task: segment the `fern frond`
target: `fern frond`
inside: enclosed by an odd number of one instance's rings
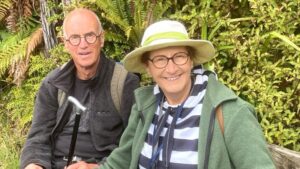
[[[13,35],[0,44],[0,77],[4,75],[4,73],[9,69],[7,68],[14,68],[14,66],[13,65],[19,61],[25,58],[26,46],[28,42],[29,38],[27,38],[20,40],[18,35]],[[20,72],[25,72],[23,71],[24,66],[21,67],[23,68],[16,68],[16,72],[14,69],[12,69],[9,71],[11,76],[14,76],[14,74],[18,75],[14,77],[19,80],[22,75],[21,76]]]
[[[125,30],[129,25],[127,21],[127,19],[121,17],[125,15],[123,15],[118,8],[121,8],[117,2],[116,0],[97,0],[96,3],[99,8],[104,12],[102,16],[103,17],[110,22],[117,25],[123,30]],[[123,10],[125,7],[126,6],[123,6]]]
[[[17,23],[18,27],[18,31],[19,29],[18,35],[19,33],[20,38],[24,38],[30,36],[34,30],[36,30],[37,26],[38,28],[40,24],[40,21],[36,19],[32,16],[31,17],[23,18],[25,17],[20,18],[18,24]]]
[[[33,100],[42,80],[48,72],[52,70],[56,65],[56,61],[52,58],[45,59],[42,53],[37,55],[33,55],[30,61],[30,66],[28,70],[28,77],[24,81],[21,86],[17,87],[18,86],[13,86],[11,90],[5,95],[9,101],[4,105],[3,110],[10,110],[8,114],[10,118],[9,119],[13,120],[18,122],[18,126],[22,127],[29,123],[30,123],[32,117],[33,105],[34,104]]]
[[[26,48],[27,44],[29,40],[29,38],[24,38],[26,39],[22,39],[16,46],[14,46],[15,51],[10,50],[10,52],[12,55],[10,62],[10,75],[14,77],[14,80],[12,81],[19,81],[16,79],[22,78],[18,76],[24,76],[21,74],[27,71],[23,69],[26,69],[27,67],[28,60],[29,59],[25,58]],[[16,63],[20,63],[21,64],[20,66]],[[25,60],[23,63],[24,58]]]
[[[11,31],[12,32],[16,32],[17,30],[17,23],[18,17],[16,9],[12,8],[10,8],[9,11],[8,18],[7,16],[6,21],[7,29]]]
[[[24,0],[23,3],[23,17],[26,17],[24,18],[32,16],[32,15],[33,8],[30,2],[30,0]]]
[[[115,32],[121,34],[126,41],[125,43],[129,44],[134,48],[138,46],[142,37],[145,28],[155,20],[160,19],[163,15],[171,6],[171,2],[167,2],[164,0],[150,0],[152,1],[138,0],[96,0],[96,4],[102,12],[101,14],[102,18],[112,24],[112,28],[113,27],[118,29],[107,28],[106,32],[110,31]],[[119,37],[113,33],[110,34],[113,35],[109,38],[114,38]]]
[[[12,1],[10,0],[1,0],[0,7],[0,21],[2,21],[5,17],[7,14],[10,7],[12,3]]]
[[[22,57],[21,55],[17,60],[13,60],[13,62],[10,66],[9,73],[9,75],[13,77],[13,81],[12,82],[18,86],[20,86],[22,82],[25,78],[25,74],[28,68],[29,64],[29,57],[24,58],[26,59],[21,59]]]
[[[5,40],[0,43],[0,78],[3,75],[9,66],[11,62],[12,55],[11,55],[16,47],[18,40],[16,35],[9,35]]]
[[[43,42],[43,33],[42,28],[39,28],[35,31],[34,31],[30,37],[29,41],[27,45],[26,56],[26,58],[30,56],[29,55],[35,50],[35,48]]]

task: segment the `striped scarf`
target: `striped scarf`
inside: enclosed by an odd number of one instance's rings
[[[198,161],[198,147],[199,125],[203,101],[209,76],[212,72],[204,69],[200,66],[194,68],[192,72],[194,79],[193,86],[189,96],[183,104],[179,105],[170,105],[163,99],[164,97],[158,85],[154,86],[154,93],[157,98],[158,104],[154,117],[147,134],[143,149],[142,149],[139,160],[139,169],[168,169],[166,168],[174,169],[197,169]]]

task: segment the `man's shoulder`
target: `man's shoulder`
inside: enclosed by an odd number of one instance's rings
[[[126,85],[130,85],[134,84],[136,87],[134,88],[137,88],[139,86],[140,78],[139,74],[137,74],[130,72],[127,71],[122,64],[123,63],[115,62],[114,65],[114,73],[121,77],[123,76],[127,77],[125,79],[129,82],[124,84]]]
[[[52,70],[45,76],[44,81],[53,81],[55,78],[56,80],[56,78],[58,75],[61,69],[62,68],[59,67],[55,68]]]

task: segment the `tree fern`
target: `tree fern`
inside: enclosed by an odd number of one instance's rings
[[[12,78],[13,80],[9,83],[14,83],[20,85],[20,84],[24,78],[26,70],[27,70],[29,61],[30,53],[34,51],[35,47],[36,47],[42,42],[41,38],[41,34],[38,30],[34,35],[23,38],[23,36],[29,34],[30,36],[30,33],[26,32],[23,31],[18,34],[14,35],[12,35],[0,43],[0,77],[2,77],[6,71],[10,68],[9,74]]]
[[[166,11],[170,6],[170,2],[160,0],[156,1],[145,1],[141,0],[135,1],[129,0],[131,1],[125,0],[96,0],[96,3],[102,12],[102,17],[109,22],[115,26],[119,28],[119,30],[111,34],[123,32],[126,36],[122,38],[128,42],[133,48],[138,46],[140,42],[144,29],[154,20],[161,18]],[[107,30],[110,31],[112,30]]]
[[[40,53],[40,54],[32,56],[30,60],[31,64],[27,72],[28,76],[21,86],[12,86],[0,93],[0,133],[2,133],[0,140],[0,159],[5,161],[5,163],[1,163],[0,167],[9,168],[18,168],[19,162],[19,156],[21,148],[23,145],[29,125],[31,121],[32,117],[34,98],[42,80],[48,72],[57,66],[57,60],[61,60],[55,57],[47,59]]]
[[[17,36],[19,35],[12,35],[10,38],[3,42],[1,43],[5,43],[1,46],[0,51],[0,77],[4,75],[4,74],[8,69],[8,68],[16,63],[20,60],[24,59],[25,55],[26,43],[27,45],[28,39],[25,39],[19,40]],[[10,71],[16,73],[18,73],[15,71]]]
[[[46,59],[40,54],[41,55],[36,55],[32,57],[30,66],[28,70],[28,76],[21,87],[13,87],[9,94],[8,94],[10,98],[10,102],[6,104],[5,110],[10,110],[11,114],[10,113],[11,120],[18,121],[20,128],[29,122],[31,121],[34,101],[33,100],[42,80],[46,75],[49,71],[56,67],[56,63],[58,63],[52,58]]]
[[[42,28],[38,28],[37,30],[33,32],[30,36],[29,42],[27,43],[26,56],[26,57],[30,57],[29,56],[37,47],[37,46],[41,44],[43,39],[43,33]]]

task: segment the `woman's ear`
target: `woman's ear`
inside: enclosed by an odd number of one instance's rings
[[[148,75],[148,76],[152,77],[149,66],[148,64],[144,64],[146,71]]]
[[[194,61],[192,57],[190,57],[190,63],[193,70],[194,65]]]

